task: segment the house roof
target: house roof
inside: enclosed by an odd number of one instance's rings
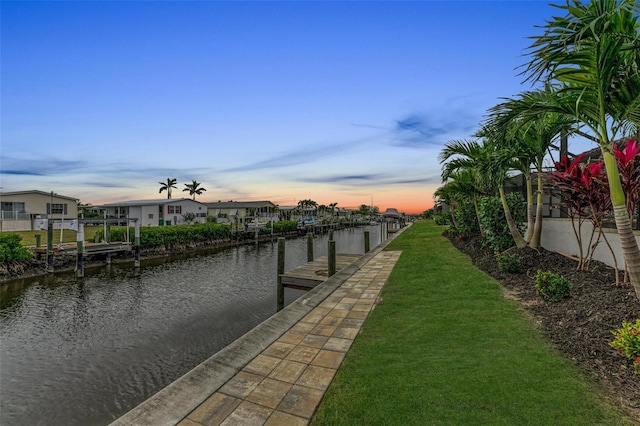
[[[383,214],[383,216],[390,216],[395,217],[400,216],[400,215],[397,209],[393,208],[387,208]]]
[[[239,202],[229,201],[227,202],[219,202],[205,203],[208,208],[222,209],[233,208],[258,208],[263,207],[267,205],[273,207],[277,207],[275,204],[269,201],[261,201]]]
[[[193,200],[189,198],[169,199],[164,198],[162,199],[157,199],[135,200],[129,200],[111,203],[103,204],[102,207],[115,206],[126,206],[149,205],[162,205],[184,201],[194,202],[200,204],[205,204],[198,201]]]
[[[31,194],[36,194],[50,197],[52,195],[59,198],[63,198],[71,200],[78,201],[78,198],[71,197],[58,194],[52,191],[48,192],[37,190],[27,190],[23,191],[0,192],[0,196],[17,196]]]

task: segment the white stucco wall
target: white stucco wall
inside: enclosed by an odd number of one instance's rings
[[[543,225],[541,240],[542,245],[545,249],[575,256],[579,256],[579,248],[575,234],[572,227],[570,219],[565,219],[545,218]],[[619,269],[624,268],[624,261],[619,239],[616,229],[605,229],[604,233],[615,254],[612,254],[602,237],[596,248],[593,255],[593,259],[600,261],[610,266],[615,267],[614,255]],[[582,242],[584,254],[589,244],[589,239],[593,228],[590,223],[584,222],[581,228]],[[635,231],[636,239],[640,245],[640,232]],[[597,233],[594,237],[594,242],[596,241]]]

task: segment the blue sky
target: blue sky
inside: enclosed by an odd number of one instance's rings
[[[475,132],[488,108],[527,89],[515,68],[526,62],[527,37],[540,33],[539,26],[559,11],[543,1],[312,2],[1,2],[1,122],[0,185],[3,191],[37,189],[77,197],[84,203],[98,204],[122,200],[161,198],[159,183],[175,177],[179,184],[172,197],[189,196],[182,189],[195,178],[207,190],[198,201],[269,200],[284,206],[309,198],[321,204],[337,202],[339,207],[355,207],[372,202],[381,208],[392,207],[419,212],[433,205],[432,193],[441,183],[437,156],[446,140],[470,137]]]

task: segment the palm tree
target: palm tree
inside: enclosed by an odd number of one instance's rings
[[[570,115],[588,128],[597,139],[604,159],[616,225],[624,257],[636,295],[640,300],[640,250],[633,234],[630,217],[625,206],[626,202],[613,150],[613,142],[621,133],[637,131],[640,120],[640,26],[638,22],[639,5],[636,0],[593,0],[587,4],[574,0],[559,8],[567,11],[565,17],[554,17],[545,24],[543,34],[534,38],[527,55],[532,58],[522,73],[528,80],[562,84],[553,100],[538,103],[536,107]]]
[[[168,178],[166,182],[158,182],[161,186],[159,192],[160,193],[161,193],[166,190],[167,192],[167,199],[171,199],[171,192],[172,188],[176,189],[177,180],[174,178]]]
[[[476,177],[470,169],[463,168],[458,170],[450,172],[447,176],[446,183],[435,191],[433,195],[440,203],[445,203],[450,207],[451,215],[451,219],[454,227],[458,228],[456,221],[455,212],[459,203],[466,201],[472,202],[474,206],[476,217],[476,221],[481,233],[483,233],[479,215],[478,201],[482,193],[479,188]]]
[[[185,191],[189,191],[189,195],[193,197],[192,198],[194,201],[196,195],[200,195],[203,194],[201,193],[206,191],[206,189],[204,188],[199,187],[200,183],[193,179],[191,184],[185,184],[185,189],[184,187],[183,192]]]
[[[484,134],[491,137],[486,137],[483,144],[477,141],[453,140],[446,143],[438,158],[443,165],[442,177],[444,182],[454,172],[466,169],[471,172],[478,188],[483,188],[483,192],[488,193],[493,189],[498,191],[508,227],[517,247],[522,248],[528,244],[520,233],[516,224],[512,217],[508,206],[504,189],[504,183],[507,178],[508,169],[513,168],[512,164],[497,154],[498,146],[495,142],[496,133],[490,133],[485,129]],[[476,213],[479,218],[479,212],[476,204]]]
[[[330,203],[328,207],[331,209],[331,216],[333,217],[335,215],[335,211],[336,207],[338,204],[337,202],[332,202],[334,203]]]
[[[555,112],[532,109],[532,105],[546,101],[556,95],[548,88],[544,90],[525,92],[514,99],[509,99],[491,109],[493,114],[489,121],[497,128],[506,129],[507,136],[505,140],[505,147],[504,154],[513,158],[515,167],[524,174],[527,181],[528,230],[526,239],[532,248],[539,248],[541,244],[543,196],[543,172],[544,162],[554,139],[564,131],[568,131],[575,122],[573,117]],[[532,227],[533,213],[532,185],[530,174],[531,165],[535,169],[537,176],[536,206],[535,223]]]

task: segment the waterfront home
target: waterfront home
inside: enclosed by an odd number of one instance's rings
[[[208,215],[216,218],[219,223],[242,223],[278,221],[278,206],[269,201],[251,201],[247,202],[231,201],[225,202],[214,202],[206,203],[208,211]]]
[[[52,191],[48,192],[37,190],[26,190],[24,191],[0,192],[0,232],[13,231],[20,231],[38,229],[38,227],[34,227],[34,222],[46,219],[56,219],[58,220],[68,218],[77,219],[78,215],[78,210],[77,205],[79,200],[76,198],[57,194]]]
[[[141,226],[159,226],[180,225],[194,223],[202,223],[206,222],[207,214],[207,205],[203,203],[187,198],[181,198],[179,199],[155,199],[122,201],[113,203],[105,204],[101,206],[105,211],[108,218],[137,219]],[[193,213],[193,220],[188,220],[190,213]]]

